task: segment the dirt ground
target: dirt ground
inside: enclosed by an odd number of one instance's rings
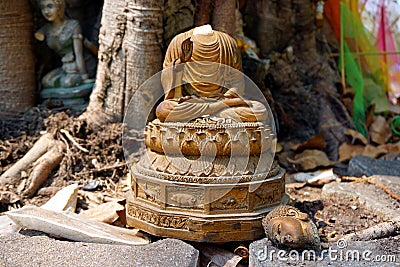
[[[123,127],[122,123],[109,124],[102,129],[88,125],[76,119],[78,114],[68,111],[49,110],[44,107],[37,107],[30,110],[20,117],[0,122],[0,173],[4,172],[13,164],[23,157],[44,132],[54,133],[56,138],[66,144],[66,152],[59,168],[53,171],[48,179],[33,198],[24,198],[20,195],[17,187],[0,188],[0,192],[7,192],[14,197],[0,198],[0,215],[9,210],[28,204],[41,205],[59,190],[69,184],[78,182],[81,187],[88,185],[95,185],[88,193],[89,197],[80,196],[78,200],[78,210],[85,209],[93,202],[93,198],[97,198],[98,204],[114,199],[120,199],[124,197],[128,187],[126,179],[128,171],[124,163],[122,143],[122,135]],[[346,234],[365,229],[383,221],[381,217],[364,208],[357,199],[345,198],[325,198],[321,197],[322,187],[310,186],[304,186],[304,184],[288,183],[285,191],[291,198],[291,204],[309,215],[317,226],[322,243],[334,241]],[[68,131],[78,144],[89,151],[84,152],[59,131],[62,129]],[[225,249],[233,251],[240,243],[229,243],[222,245]],[[24,174],[21,183],[25,183],[28,175]],[[384,192],[377,189],[377,194],[385,194]],[[244,246],[250,243],[244,242]]]
[[[78,182],[81,187],[90,184],[96,184],[94,191],[99,192],[105,197],[114,198],[119,198],[124,195],[125,186],[124,182],[126,178],[127,170],[124,161],[122,146],[122,123],[108,124],[102,129],[89,125],[77,119],[78,114],[68,110],[61,111],[51,110],[41,106],[28,110],[22,117],[0,121],[0,173],[4,172],[25,155],[42,134],[46,132],[54,133],[56,139],[60,140],[66,144],[66,152],[59,168],[53,171],[50,176],[33,198],[26,199],[19,195],[18,187],[0,188],[4,192],[15,194],[11,202],[6,199],[0,199],[0,213],[26,204],[40,205],[45,202],[60,189],[72,183]],[[75,145],[59,130],[67,130],[77,143],[89,152],[83,151]],[[77,209],[87,206],[84,200],[80,199]],[[23,174],[21,183],[26,182],[27,174]]]
[[[288,184],[286,189],[292,200],[292,205],[306,213],[312,218],[318,229],[320,238],[322,242],[328,242],[335,241],[344,235],[347,234],[365,229],[384,221],[381,217],[366,209],[359,203],[358,199],[348,197],[346,198],[335,198],[331,197],[325,198],[321,197],[322,188],[308,186],[300,188],[296,187],[296,184]]]
[[[0,213],[12,208],[28,204],[40,205],[46,201],[61,188],[69,184],[77,182],[83,187],[93,180],[98,186],[94,191],[105,198],[123,198],[127,189],[126,180],[127,168],[123,165],[124,159],[122,145],[122,123],[110,124],[101,129],[89,125],[76,119],[79,114],[68,110],[61,111],[48,109],[42,106],[30,110],[20,117],[0,122],[0,171],[4,172],[14,163],[23,157],[44,132],[56,133],[56,138],[63,141],[67,146],[66,154],[58,169],[54,171],[35,196],[29,199],[25,199],[19,196],[17,188],[5,188],[18,196],[10,203],[0,202]],[[321,199],[321,187],[299,187],[295,184],[287,184],[287,193],[291,196],[293,205],[311,216],[319,229],[322,240],[329,241],[356,230],[362,230],[383,220],[357,204],[357,200],[351,199]],[[87,149],[89,152],[82,151],[68,140],[60,131],[62,129],[67,130],[83,148]],[[80,198],[78,204],[78,209],[87,207],[86,199]]]

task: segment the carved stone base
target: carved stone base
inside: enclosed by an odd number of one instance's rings
[[[132,189],[127,204],[127,222],[128,226],[136,227],[154,235],[203,242],[219,242],[253,240],[265,235],[260,221],[267,213],[277,206],[288,202],[288,198],[285,194],[284,172],[282,168],[276,175],[263,180],[233,183],[196,183],[180,182],[162,179],[139,172],[133,167]]]

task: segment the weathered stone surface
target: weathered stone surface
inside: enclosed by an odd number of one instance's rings
[[[376,214],[379,215],[388,220],[400,216],[400,204],[382,190],[371,184],[363,183],[343,183],[333,182],[324,186],[322,192],[322,198],[336,197],[343,198],[347,197],[354,198],[358,198],[360,204],[365,206],[366,209],[370,210]],[[400,177],[392,176],[374,176],[375,181],[387,187],[396,194],[400,195]]]
[[[53,239],[36,232],[36,236],[29,237],[33,232],[25,232],[25,235],[15,233],[0,237],[0,266],[4,267],[13,266],[77,266],[88,267],[92,266],[96,267],[101,266],[134,266],[149,267],[158,266],[162,267],[167,266],[187,267],[198,266],[198,258],[199,252],[190,245],[182,241],[174,239],[166,239],[144,246],[112,245],[62,241]]]
[[[16,225],[12,220],[5,215],[1,216],[0,217],[0,235],[2,235],[8,233],[17,232],[19,231],[21,227]]]
[[[314,260],[310,260],[309,254],[310,250],[305,251],[289,250],[282,250],[276,247],[269,241],[265,238],[254,242],[250,244],[249,254],[249,267],[290,266],[397,266],[400,262],[400,250],[398,244],[400,241],[400,236],[383,239],[370,241],[362,241],[344,242],[341,240],[335,243],[328,243],[320,252],[316,252]]]
[[[148,238],[136,229],[129,230],[124,228],[114,226],[99,222],[74,213],[64,212],[57,212],[48,210],[33,206],[25,206],[25,207],[7,212],[7,216],[13,220],[16,224],[26,229],[34,230],[75,241],[99,243],[112,244],[143,245],[148,244],[149,242]]]
[[[363,175],[369,176],[376,175],[381,175],[400,176],[400,160],[385,160],[375,159],[364,156],[359,155],[352,158],[349,163],[348,168],[348,175],[353,176],[359,177]]]
[[[57,193],[44,204],[40,207],[42,208],[53,211],[64,211],[75,212],[77,202],[78,188],[78,184],[72,184],[57,192]]]

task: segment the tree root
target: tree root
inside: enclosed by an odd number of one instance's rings
[[[28,184],[22,195],[25,197],[32,197],[49,176],[53,169],[59,165],[64,155],[65,145],[62,141],[55,140],[53,134],[47,133],[40,138],[26,154],[26,155],[17,162],[8,170],[0,176],[0,185],[16,185],[20,183],[22,171],[28,172],[28,170],[32,168],[28,180]]]
[[[21,172],[26,171],[31,167],[34,162],[35,162],[44,154],[51,148],[55,145],[55,141],[52,134],[48,133],[43,135],[26,154],[26,155],[17,162],[9,169],[0,176],[0,184],[9,185],[7,184],[15,185],[19,183],[21,176]]]
[[[44,183],[49,176],[52,170],[57,167],[60,163],[64,155],[63,153],[65,149],[65,145],[60,141],[55,141],[53,147],[38,159],[35,163],[32,171],[29,177],[29,184],[27,189],[22,193],[26,197],[32,197],[43,183]]]

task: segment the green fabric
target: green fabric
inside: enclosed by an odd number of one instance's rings
[[[363,78],[359,69],[358,68],[356,63],[346,43],[344,45],[344,55],[346,82],[352,87],[355,94],[353,102],[353,119],[357,130],[365,136],[368,136],[365,128],[366,120],[365,113],[363,91],[364,93],[364,87]],[[339,65],[342,66],[343,62],[342,63],[340,59]],[[342,59],[342,57],[339,58]]]
[[[344,64],[346,79],[347,83],[352,87],[355,94],[353,106],[353,119],[358,131],[367,137],[367,132],[365,127],[366,113],[365,109],[371,105],[375,105],[375,112],[384,112],[390,110],[384,85],[381,61],[379,55],[359,55],[356,53],[369,52],[378,52],[374,45],[375,40],[371,33],[366,30],[362,22],[348,7],[345,3],[341,2],[340,5],[341,10],[340,17],[341,23],[340,25],[343,44],[341,47],[344,51],[340,50],[340,57],[339,64]]]

